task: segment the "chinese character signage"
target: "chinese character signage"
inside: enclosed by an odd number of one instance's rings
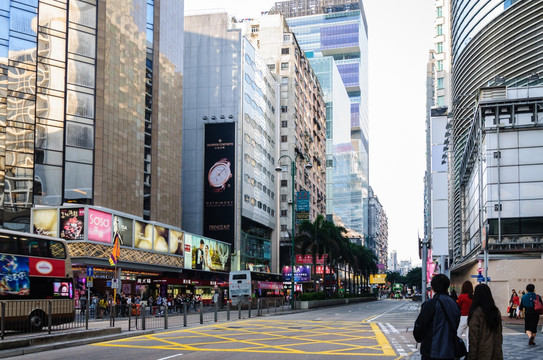
[[[84,220],[85,208],[66,208],[64,209],[60,209],[60,237],[66,240],[84,240]]]
[[[204,236],[234,244],[234,229],[235,165],[235,123],[222,123],[220,124],[205,124],[205,131],[204,180]]]
[[[309,266],[295,266],[294,269],[294,274],[295,282],[307,282],[311,281],[311,267]],[[288,282],[292,281],[291,280],[292,272],[290,266],[284,266],[283,269],[282,273],[283,277],[283,281]]]
[[[309,264],[309,265],[313,264],[313,256],[310,254],[303,255],[297,254],[296,257],[296,264]],[[324,264],[324,256],[316,256],[315,259],[315,264]]]
[[[4,296],[9,295],[17,295],[21,296],[30,295],[29,264],[29,258],[25,257],[8,255],[0,255],[0,295]]]

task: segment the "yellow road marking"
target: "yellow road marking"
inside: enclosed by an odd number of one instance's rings
[[[224,324],[214,324],[192,329],[177,330],[156,334],[116,340],[94,344],[96,346],[111,347],[192,351],[209,352],[269,353],[282,354],[333,355],[354,356],[396,356],[396,353],[376,323],[367,323],[373,316],[360,322],[338,321],[329,322],[321,321],[248,320],[236,322],[236,326]],[[303,350],[307,347],[313,348],[317,344],[323,346],[327,344],[333,347],[322,351]],[[219,347],[225,344],[236,344],[241,347],[230,348]],[[369,344],[354,344],[348,342],[365,341]],[[144,340],[156,344],[143,345]],[[279,344],[270,344],[271,341],[283,342]],[[219,330],[209,332],[209,328]],[[177,341],[196,341],[185,343]],[[317,337],[328,337],[322,340]]]

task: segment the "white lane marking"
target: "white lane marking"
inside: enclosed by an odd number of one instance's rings
[[[177,354],[173,355],[166,357],[158,359],[156,360],[164,360],[172,358],[179,356],[181,356],[184,354]]]
[[[376,316],[366,321],[370,322],[384,315],[397,309],[402,306],[402,304],[398,304],[400,305],[397,305],[391,309],[388,310],[379,315]]]
[[[385,324],[390,328],[390,330],[391,332],[397,334],[399,334],[399,332],[392,324],[388,323]]]

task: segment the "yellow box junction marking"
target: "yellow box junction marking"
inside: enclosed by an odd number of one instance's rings
[[[368,356],[396,356],[395,352],[376,323],[341,321],[316,321],[302,320],[292,321],[263,319],[261,320],[249,320],[204,326],[116,340],[94,344],[95,346],[190,351],[258,353],[321,355]],[[314,350],[316,346],[321,347],[320,351]]]

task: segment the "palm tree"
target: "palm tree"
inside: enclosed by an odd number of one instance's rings
[[[295,240],[296,244],[302,255],[306,255],[308,252],[312,257],[312,279],[316,278],[316,263],[317,257],[323,257],[326,252],[325,242],[328,237],[329,227],[328,223],[324,217],[325,216],[318,214],[314,222],[306,221],[301,222]]]

